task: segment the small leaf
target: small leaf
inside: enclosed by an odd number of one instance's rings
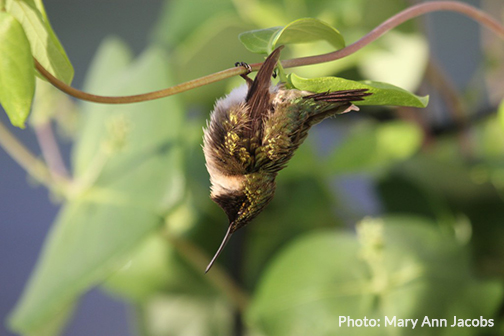
[[[335,49],[340,49],[345,46],[345,42],[339,31],[327,24],[317,19],[309,18],[305,18],[294,21],[283,27],[275,27],[251,31],[240,34],[239,38],[246,48],[252,52],[269,54],[277,46],[286,44],[309,43],[307,42],[325,41],[332,45]]]
[[[30,49],[30,45],[21,25],[13,16],[5,12],[0,12],[0,102],[4,108],[12,124],[17,127],[24,128],[25,121],[29,114],[35,88],[35,76],[34,67]]]
[[[243,45],[250,51],[254,53],[261,53],[268,54],[270,42],[275,34],[283,28],[281,27],[273,27],[271,28],[254,30],[239,34],[239,38]]]
[[[40,63],[44,68],[57,78],[70,85],[73,78],[74,72],[73,68],[62,46],[47,20],[41,1],[39,0],[35,4],[34,0],[9,0],[6,5],[7,11],[13,15],[22,25],[30,43],[33,55]]]
[[[300,90],[304,90],[312,92],[322,92],[343,90],[356,89],[366,89],[373,94],[370,96],[366,97],[364,101],[355,102],[356,105],[384,105],[399,106],[426,107],[428,103],[428,96],[421,97],[393,85],[385,83],[369,81],[354,81],[336,77],[324,77],[309,79],[302,78],[292,73],[289,77],[290,83],[293,87]]]
[[[304,18],[292,22],[276,33],[273,37],[270,44],[271,45],[270,52],[274,50],[278,46],[285,44],[290,44],[314,42],[323,40],[327,42],[337,49],[345,48],[345,42],[343,36],[334,28],[320,20],[311,18]]]

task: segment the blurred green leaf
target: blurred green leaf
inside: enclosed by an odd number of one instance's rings
[[[36,334],[54,320],[67,306],[75,301],[79,295],[103,279],[115,269],[120,257],[131,249],[149,232],[161,223],[161,219],[150,211],[137,207],[132,204],[119,205],[74,201],[63,207],[46,242],[44,249],[30,282],[14,312],[10,319],[10,325],[12,329],[23,334],[27,333]]]
[[[18,332],[35,333],[52,321],[61,310],[76,299],[86,290],[102,281],[118,268],[124,265],[124,261],[151,232],[163,223],[163,218],[183,197],[184,178],[179,136],[184,113],[173,96],[173,98],[126,106],[86,104],[84,111],[87,115],[74,151],[76,180],[70,199],[61,211],[44,248],[37,267],[24,294],[11,319],[11,327]],[[156,48],[148,50],[137,60],[122,71],[117,70],[122,66],[111,66],[108,83],[118,95],[157,89],[170,86],[166,56]],[[93,68],[106,70],[103,65],[112,64],[112,60],[124,50],[121,45],[113,41],[105,44]],[[92,77],[88,83],[97,82]],[[108,76],[102,72],[97,76]]]
[[[132,60],[132,55],[130,50],[124,43],[117,39],[113,38],[107,38],[101,45],[95,56],[95,61],[90,66],[84,86],[84,90],[90,92],[99,92],[105,95],[113,95],[120,91],[122,87],[125,83],[118,84],[117,78],[125,74]],[[120,111],[119,107],[115,108],[108,105],[88,103],[82,103],[82,108],[84,111],[81,116],[81,123],[78,135],[79,140],[75,145],[72,155],[73,168],[77,176],[83,175],[93,159],[101,150],[101,143],[104,141],[103,136],[105,129],[104,117],[97,111],[104,111],[101,113],[106,113],[111,110]],[[93,129],[100,130],[97,134],[94,134]],[[125,105],[125,107],[130,108],[135,105]]]
[[[194,268],[168,241],[159,231],[150,235],[121,262],[121,267],[110,276],[102,286],[107,291],[125,298],[142,304],[160,293],[169,293],[186,294],[190,296],[205,298],[216,297],[214,287],[209,284],[202,271]],[[172,235],[180,235],[184,232],[187,237],[187,232],[193,228],[196,209],[187,208],[191,205],[190,200],[185,199],[181,204],[171,211],[165,220],[166,227]]]
[[[356,89],[368,89],[368,92],[373,93],[373,95],[366,97],[364,101],[355,102],[356,105],[384,105],[401,106],[426,107],[428,103],[428,96],[422,97],[417,96],[405,90],[390,84],[370,81],[353,81],[336,77],[325,77],[308,79],[302,78],[292,73],[289,76],[290,83],[295,89],[304,90],[312,92],[321,92]]]
[[[490,164],[493,162],[498,162],[503,159],[504,149],[504,112],[504,108],[501,107],[496,116],[490,116],[484,121],[473,126],[474,138],[473,144],[475,153]]]
[[[174,60],[177,65],[175,69],[178,82],[183,82],[231,67],[238,61],[244,61],[251,63],[260,61],[262,57],[258,55],[253,55],[242,47],[236,36],[243,31],[251,28],[249,24],[244,23],[235,15],[228,13],[221,13],[197,26],[189,37],[178,45],[173,55]],[[208,113],[216,98],[221,96],[231,81],[238,79],[240,83],[245,83],[242,79],[237,77],[226,81],[222,81],[181,94],[189,106],[204,106],[208,108]],[[211,62],[208,61],[211,54]]]
[[[247,317],[250,324],[256,327],[267,335],[324,335],[337,334],[338,315],[351,315],[360,316],[371,303],[373,298],[371,293],[359,295],[362,291],[362,284],[367,275],[367,270],[365,266],[358,258],[359,245],[353,236],[345,234],[336,234],[329,232],[309,234],[293,242],[281,253],[277,256],[263,274],[262,278],[256,291]]]
[[[498,306],[503,293],[502,283],[476,280],[472,275],[467,256],[462,247],[458,245],[452,237],[444,234],[431,222],[417,218],[404,216],[379,219],[366,219],[359,226],[359,239],[351,234],[324,232],[310,234],[291,243],[270,265],[259,284],[248,314],[249,323],[267,335],[333,335],[343,333],[347,335],[362,335],[362,329],[353,327],[339,326],[339,316],[349,316],[353,318],[381,318],[385,316],[401,318],[421,318],[431,316],[453,320],[453,297],[469,299],[477,292],[486,294],[477,299],[477,303],[457,312],[469,318],[476,316],[493,316]],[[385,335],[388,330],[384,328],[366,328],[366,335]],[[407,329],[404,334],[413,335],[417,330]]]
[[[504,132],[504,100],[503,100],[500,105],[498,111],[498,117],[499,123],[501,127],[501,128]]]
[[[6,5],[7,11],[13,15],[22,25],[30,43],[33,57],[37,59],[44,68],[57,78],[70,85],[73,78],[74,72],[73,68],[66,54],[57,37],[53,31],[48,21],[41,1],[34,2],[34,0],[7,0]]]
[[[126,76],[124,75],[133,60],[133,56],[132,52],[126,44],[120,39],[113,37],[107,37],[102,42],[95,55],[94,60],[90,65],[84,84],[85,90],[105,91],[105,94],[112,94],[120,90],[116,85],[118,76]],[[90,108],[98,106],[102,106],[102,104],[87,103],[83,102],[85,107],[89,106]]]
[[[138,301],[147,298],[156,292],[166,287],[169,274],[168,256],[172,251],[166,240],[160,234],[153,234],[144,240],[132,253],[126,260],[123,266],[109,277],[103,285],[106,289],[125,297]]]
[[[419,149],[422,143],[422,131],[417,125],[410,122],[402,121],[391,121],[383,124],[379,126],[377,134],[378,155],[385,160],[402,160],[411,156]]]
[[[401,173],[409,179],[413,181],[423,188],[430,190],[439,196],[445,198],[450,198],[452,202],[466,202],[471,203],[477,200],[490,198],[494,195],[495,189],[489,184],[479,182],[481,177],[477,169],[471,169],[467,164],[467,159],[461,154],[460,145],[455,136],[442,139],[438,139],[435,145],[430,147],[428,152],[420,152],[409,160],[404,162],[401,166]]]
[[[215,336],[229,336],[234,335],[232,328],[233,320],[233,312],[230,306],[219,299],[207,299],[186,295],[178,295],[160,295],[144,303],[141,309],[144,321],[147,322],[146,331],[148,335],[157,336],[178,336],[182,335]]]
[[[187,0],[183,1],[177,0],[175,1],[165,1],[165,5],[161,12],[161,16],[154,28],[152,33],[154,42],[163,44],[171,49],[176,48],[186,40],[189,39],[198,28],[205,25],[207,21],[213,18],[224,14],[229,16],[234,12],[233,3],[228,0],[216,0],[212,1],[202,0]]]
[[[424,76],[429,56],[427,41],[420,34],[405,34],[397,32],[389,32],[378,41],[383,47],[369,50],[366,56],[359,64],[359,68],[364,78],[375,81],[383,82],[387,82],[410,91],[417,90]]]
[[[350,135],[344,141],[328,158],[325,166],[328,172],[334,173],[371,171],[369,170],[385,167],[390,164],[407,159],[417,152],[422,143],[422,131],[414,124],[402,121],[393,121],[385,123],[365,123],[353,128]]]
[[[460,294],[447,299],[449,305],[447,312],[448,325],[453,325],[455,316],[458,323],[460,319],[467,320],[465,319],[476,320],[485,319],[488,327],[489,318],[494,320],[494,328],[498,318],[493,311],[502,301],[503,292],[501,283],[497,281],[486,281],[486,282],[475,280],[469,281],[467,285]],[[455,327],[442,329],[441,336],[482,335],[482,333],[475,328],[470,329],[468,328]],[[495,335],[501,334],[498,331]],[[481,325],[480,327],[486,328]]]
[[[166,1],[162,16],[154,30],[154,42],[166,46],[172,54],[172,59],[175,65],[174,69],[177,82],[183,82],[231,67],[238,61],[245,61],[249,63],[259,62],[261,57],[253,55],[242,47],[237,37],[241,32],[255,28],[250,23],[239,16],[232,1],[226,0],[207,1],[203,0],[190,0],[186,1]],[[222,81],[186,92],[179,95],[187,104],[189,109],[208,114],[216,98],[222,95],[228,89],[231,82],[243,84],[243,80],[237,76],[233,79]]]
[[[256,53],[264,53],[269,54],[278,46],[288,44],[305,43],[319,41],[323,40],[327,42],[337,49],[343,48],[345,43],[343,38],[339,31],[320,20],[312,18],[302,18],[294,21],[283,27],[276,27],[245,32],[239,35],[240,40],[245,46],[249,50]]]
[[[33,62],[30,49],[30,45],[21,25],[13,16],[5,12],[0,12],[0,102],[9,117],[12,124],[17,127],[24,128],[26,119],[29,115],[35,88],[35,75]]]
[[[75,303],[71,303],[61,310],[56,314],[54,318],[42,327],[37,329],[36,332],[30,332],[25,335],[27,336],[49,336],[60,335],[66,326],[69,319],[73,316],[75,309]]]
[[[246,228],[246,261],[244,266],[248,286],[253,287],[261,276],[272,257],[278,253],[284,245],[307,232],[325,228],[334,228],[342,225],[341,220],[335,213],[335,202],[325,179],[319,178],[310,171],[316,163],[306,165],[303,158],[297,158],[297,163],[292,161],[286,171],[297,165],[305,168],[304,172],[299,172],[291,177],[280,174],[277,180],[276,196],[272,202],[260,215],[257,220]],[[312,148],[307,147],[305,152],[310,152]]]

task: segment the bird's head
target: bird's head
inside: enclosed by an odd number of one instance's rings
[[[251,173],[246,175],[232,176],[226,176],[218,174],[211,175],[212,188],[211,199],[219,205],[227,215],[229,222],[228,230],[218,250],[207,268],[208,271],[222,251],[224,247],[234,232],[247,224],[258,215],[273,198],[276,186],[275,181],[275,174]]]

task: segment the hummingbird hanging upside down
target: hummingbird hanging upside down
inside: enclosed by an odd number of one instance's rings
[[[245,75],[241,76],[246,79],[247,84],[234,89],[225,97],[217,100],[204,133],[203,149],[211,184],[211,199],[219,205],[227,214],[229,221],[228,229],[218,250],[206,269],[205,274],[211,267],[234,232],[248,223],[261,212],[273,197],[276,185],[275,178],[278,172],[283,169],[306,137],[310,128],[324,119],[339,114],[359,110],[352,102],[361,100],[372,94],[363,89],[316,93],[285,88],[285,84],[272,85],[271,80],[283,46],[280,46],[269,55],[253,80]],[[249,67],[242,62],[236,64]]]

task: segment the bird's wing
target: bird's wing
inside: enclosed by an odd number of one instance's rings
[[[271,108],[272,100],[270,92],[271,80],[272,75],[278,61],[283,46],[280,46],[273,51],[267,58],[261,67],[248,91],[246,98],[246,102],[249,108],[250,117],[252,124],[250,130],[251,136],[254,136],[258,130],[260,130],[264,114],[268,113]]]

